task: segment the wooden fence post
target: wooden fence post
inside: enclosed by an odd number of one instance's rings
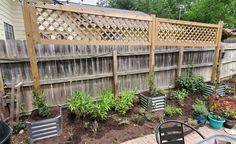
[[[118,82],[117,67],[117,52],[118,51],[114,50],[112,52],[113,64],[112,62],[113,74],[113,83],[114,95],[116,99],[118,98],[119,94],[118,86]]]
[[[0,96],[3,96],[5,92],[4,91],[4,84],[2,75],[1,66],[0,67]]]
[[[223,21],[221,21],[218,23],[219,27],[217,32],[216,45],[214,53],[213,65],[212,70],[211,81],[214,85],[218,84],[216,83],[219,82],[220,77],[217,75],[220,75],[220,66],[219,66],[221,58],[220,52],[221,46],[221,39],[222,35],[223,25],[224,24]]]
[[[14,107],[15,99],[15,79],[13,76],[12,81],[11,88],[10,103],[10,125],[13,129],[14,115],[14,109],[15,105]]]
[[[22,11],[23,9],[24,22],[26,34],[27,47],[29,59],[30,59],[31,71],[35,89],[38,93],[40,95],[42,94],[40,86],[40,81],[38,68],[36,54],[35,49],[35,45],[36,43],[33,37],[34,32],[32,24],[32,19],[30,9],[30,4],[28,4],[25,0],[23,3]]]
[[[157,17],[156,19],[155,15],[152,15],[152,23],[151,28],[149,33],[151,36],[151,44],[150,48],[149,61],[149,90],[150,92],[154,83],[155,73],[155,54],[156,38],[156,34],[157,34],[156,30],[157,24],[156,26],[156,21]]]
[[[180,47],[179,51],[178,62],[177,76],[178,77],[182,76],[181,75],[182,69],[183,57],[184,51],[184,47]]]

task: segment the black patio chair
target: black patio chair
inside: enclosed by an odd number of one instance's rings
[[[206,138],[197,130],[193,127],[183,122],[174,120],[168,120],[163,122],[158,125],[155,131],[156,135],[156,140],[158,144],[185,144],[184,137],[184,131],[183,126],[189,127],[191,129],[200,135],[200,138],[201,136],[203,140],[204,139]]]

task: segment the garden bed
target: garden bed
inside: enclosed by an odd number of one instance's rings
[[[99,122],[99,127],[97,133],[95,134],[90,130],[84,128],[84,122],[93,122],[88,118],[81,119],[83,118],[76,119],[72,121],[69,111],[67,109],[63,109],[62,113],[63,117],[63,130],[60,136],[47,139],[36,142],[36,144],[42,144],[61,143],[90,144],[100,144],[116,142],[119,143],[132,139],[149,134],[153,133],[155,128],[159,122],[160,117],[165,112],[161,111],[152,113],[153,117],[153,121],[150,122],[145,120],[145,122],[140,125],[136,124],[133,120],[135,116],[140,110],[140,107],[137,103],[132,110],[128,112],[128,114],[124,116],[120,116],[116,113],[110,112],[108,121],[103,122]],[[170,119],[174,119],[178,120],[185,121],[192,116],[191,106],[197,98],[199,99],[203,99],[202,95],[198,94],[186,97],[186,102],[183,109],[183,115],[176,115],[170,118],[168,117],[164,117],[165,120]],[[28,143],[28,139],[27,134],[17,134],[13,136],[13,143]],[[129,125],[119,126],[117,122],[113,118],[116,117],[129,120],[130,124]],[[177,104],[176,101],[167,96],[167,102],[170,104]]]

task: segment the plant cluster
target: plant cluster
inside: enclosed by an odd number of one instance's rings
[[[49,117],[50,115],[50,111],[49,107],[46,103],[45,97],[43,96],[39,96],[36,90],[34,90],[33,93],[33,106],[38,109],[39,115],[43,117]]]
[[[120,114],[125,115],[129,109],[133,106],[134,101],[136,97],[136,90],[128,90],[126,89],[122,91],[121,94],[120,98],[116,101],[115,107],[115,111],[116,111]]]
[[[170,117],[171,117],[177,114],[182,115],[182,109],[172,105],[167,105],[165,109],[165,114]]]
[[[188,91],[189,93],[202,92],[205,88],[206,84],[205,86],[204,78],[201,76],[199,76],[191,75],[190,74],[186,76],[181,76],[177,78],[176,83],[178,88],[180,89],[184,89]]]
[[[144,123],[144,120],[151,121],[153,120],[153,115],[151,113],[145,112],[147,111],[143,108],[140,108],[137,114],[135,115],[134,120],[135,123],[140,125],[140,123],[141,125],[143,121]]]
[[[168,91],[162,88],[160,88],[159,91],[159,93],[165,96],[167,96],[168,92]]]
[[[91,113],[91,109],[93,105],[93,101],[91,96],[87,95],[84,93],[80,91],[75,91],[77,92],[74,92],[72,96],[68,101],[68,107],[70,111],[83,116],[84,117],[89,114]]]
[[[185,98],[188,94],[188,92],[184,89],[179,89],[181,90],[176,90],[172,92],[172,96],[175,97],[178,101],[178,103],[182,106],[184,106],[184,102]]]
[[[101,96],[101,100],[95,103],[92,108],[92,117],[95,119],[102,120],[106,120],[108,117],[108,112],[114,107],[115,101],[112,91],[112,89],[108,89],[103,91],[102,91],[100,95]]]
[[[152,81],[150,85],[150,95],[153,97],[157,96],[158,92],[157,89],[156,84]]]
[[[210,97],[209,100],[209,110],[212,112],[221,116],[224,116],[230,119],[236,119],[236,102],[235,98],[231,97],[224,97],[218,98]]]
[[[204,102],[198,99],[197,99],[193,105],[192,106],[192,107],[194,114],[204,116],[206,116],[204,117],[208,116],[208,110]]]

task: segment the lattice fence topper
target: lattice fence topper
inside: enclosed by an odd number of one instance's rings
[[[41,41],[46,40],[72,41],[71,40],[87,42],[101,42],[99,43],[108,42],[122,42],[126,43],[130,42],[137,43],[148,43],[149,39],[149,22],[151,21],[143,20],[131,19],[105,16],[101,15],[83,13],[79,12],[68,11],[39,7],[38,8],[36,4],[36,9],[37,23],[39,30]],[[58,7],[53,5],[50,7]]]
[[[157,44],[161,45],[166,43],[168,45],[177,45],[181,44],[192,45],[209,45],[215,46],[216,44],[217,33],[218,29],[218,25],[207,24],[188,22],[171,20],[158,18],[157,25]]]
[[[182,46],[216,46],[217,37],[219,25],[174,20],[161,18],[157,18],[149,16],[139,16],[127,14],[127,15],[116,13],[100,13],[93,10],[86,10],[73,6],[62,6],[38,3],[36,3],[31,10],[33,17],[32,23],[35,27],[36,35],[40,43],[51,44],[49,43],[62,44],[97,44],[104,45],[102,44],[121,45],[125,44],[132,45],[151,45],[153,40],[152,38],[152,34],[156,35],[154,43],[157,45]],[[152,30],[153,19],[156,19],[156,27],[155,31]]]

